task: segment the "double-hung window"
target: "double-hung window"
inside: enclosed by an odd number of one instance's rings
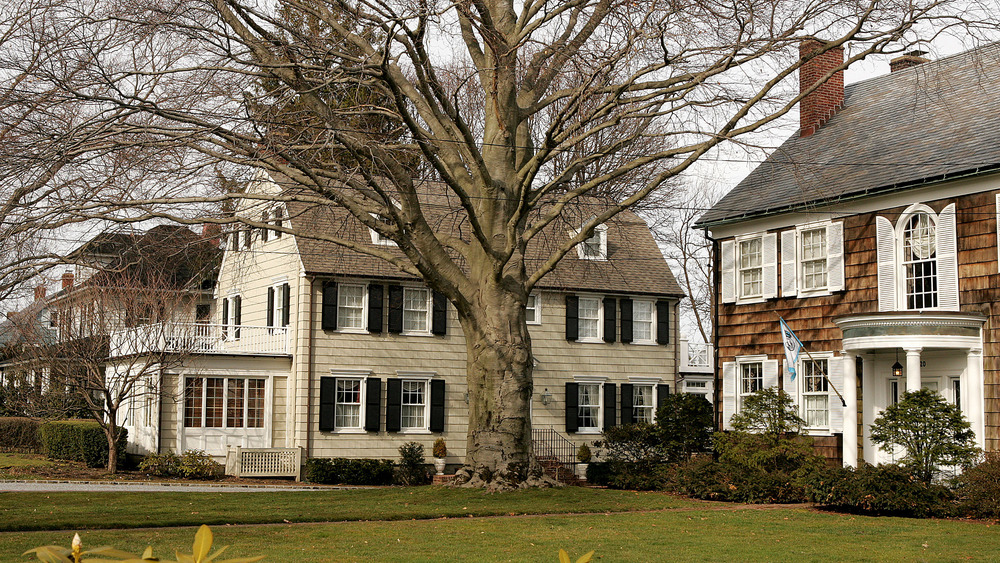
[[[361,415],[362,397],[362,379],[350,378],[337,378],[335,386],[335,397],[334,422],[336,429],[360,429],[362,425]]]
[[[289,325],[290,317],[290,285],[287,283],[281,283],[268,288],[267,301],[267,327],[285,327]]]
[[[633,402],[633,422],[639,422],[652,423],[654,410],[654,385],[643,385],[637,384],[633,386],[632,394]]]
[[[221,314],[222,320],[222,333],[224,338],[236,340],[240,339],[241,333],[241,317],[242,299],[240,295],[236,294],[222,299],[222,310]]]
[[[601,398],[601,383],[581,383],[578,386],[578,431],[601,431],[601,413],[602,409]]]
[[[340,330],[355,331],[365,330],[365,302],[367,294],[367,286],[358,284],[339,284],[338,289],[337,325]]]
[[[602,308],[601,299],[594,297],[580,297],[578,304],[578,320],[579,340],[584,341],[600,341],[602,337]]]
[[[828,380],[827,376],[829,372],[829,361],[826,359],[802,360],[802,412],[807,428],[829,428],[830,409]]]
[[[429,308],[430,291],[426,289],[416,288],[404,288],[403,293],[403,309],[402,316],[404,333],[429,333],[429,322],[430,306]]]
[[[525,307],[526,324],[541,324],[541,315],[540,300],[537,295],[533,294],[529,295]]]
[[[741,406],[746,397],[764,388],[763,381],[763,362],[757,361],[752,362],[743,362],[738,365],[739,382],[738,391],[740,399]]]
[[[823,228],[805,230],[801,231],[801,270],[802,290],[808,292],[827,288],[827,228]]]
[[[424,380],[403,380],[401,384],[401,420],[400,427],[402,431],[413,430],[426,430],[428,426],[427,420],[428,408],[428,382]]]
[[[738,276],[737,280],[740,298],[749,298],[758,297],[763,294],[763,279],[762,268],[763,264],[762,249],[762,237],[756,237],[739,241],[738,248]]]
[[[640,343],[655,343],[655,305],[653,301],[634,300],[632,305],[633,311],[632,320],[633,342]]]

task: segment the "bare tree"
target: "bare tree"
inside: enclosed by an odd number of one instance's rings
[[[197,329],[187,328],[195,320],[197,299],[204,298],[200,283],[206,278],[214,279],[219,249],[183,227],[157,227],[146,233],[107,233],[94,239],[74,257],[79,261],[78,271],[89,274],[86,279],[63,288],[62,292],[16,316],[25,319],[15,325],[20,329],[19,354],[8,359],[30,392],[20,394],[24,415],[60,418],[83,410],[103,427],[109,445],[108,472],[115,473],[118,463],[116,444],[122,425],[135,426],[141,421],[130,420],[136,404],[161,400],[160,378],[163,371],[182,364],[196,346]],[[86,258],[89,251],[109,257],[105,262]],[[31,314],[44,306],[44,315]]]
[[[39,194],[66,218],[132,221],[167,216],[183,222],[199,221],[207,205],[238,197],[346,209],[356,220],[396,243],[402,255],[359,244],[336,233],[300,233],[382,258],[446,295],[456,309],[468,344],[469,430],[466,461],[458,481],[499,490],[537,482],[538,469],[531,456],[529,401],[532,390],[531,346],[523,309],[532,288],[597,226],[659,194],[708,151],[773,124],[816,87],[791,91],[795,73],[804,62],[834,47],[850,48],[842,68],[873,53],[902,52],[918,39],[954,29],[983,30],[993,21],[991,4],[943,0],[857,1],[750,0],[736,4],[706,0],[637,3],[618,0],[524,1],[280,0],[270,3],[241,0],[159,0],[153,3],[65,1],[44,23],[50,40],[44,47],[62,60],[85,61],[82,70],[67,73],[65,65],[45,64],[31,70],[34,87],[53,88],[74,117],[70,148],[60,153],[58,138],[47,144],[68,162],[60,174],[83,180],[72,194]],[[195,181],[206,168],[221,162],[267,171],[285,188],[281,193],[214,194]],[[425,198],[430,183],[454,197],[467,237],[453,237]],[[374,136],[370,123],[401,123],[403,135]],[[822,38],[817,50],[800,58],[799,43]],[[458,103],[464,88],[474,103]],[[572,224],[571,236],[553,236]],[[244,217],[250,227],[265,226]]]

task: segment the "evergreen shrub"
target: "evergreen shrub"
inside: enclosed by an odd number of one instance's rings
[[[24,417],[2,417],[0,421],[0,451],[24,453],[38,453],[39,447],[37,434],[40,422],[36,420]]]
[[[89,467],[106,467],[108,460],[108,445],[103,428],[95,421],[77,420],[46,421],[38,429],[38,439],[41,453],[52,459],[75,461],[82,461]],[[127,442],[127,429],[119,428],[116,443],[119,462],[124,462],[124,454]]]
[[[830,510],[857,514],[924,518],[951,516],[954,512],[954,493],[944,485],[926,483],[908,469],[897,465],[878,465],[863,464],[857,468],[830,468],[812,473],[808,479],[809,499]]]
[[[966,470],[958,479],[957,494],[960,500],[959,513],[964,516],[969,516],[979,518],[1000,519],[1000,453],[996,452],[986,453],[984,460],[979,464]]]
[[[346,458],[311,458],[306,461],[305,468],[306,479],[310,482],[320,484],[362,485],[375,486],[392,484],[394,463],[390,460],[363,458],[352,459]]]

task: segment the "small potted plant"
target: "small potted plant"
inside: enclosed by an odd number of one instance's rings
[[[576,465],[578,479],[586,480],[587,469],[592,456],[590,448],[585,444],[581,444],[577,452],[577,459],[579,463]]]
[[[434,460],[434,464],[437,475],[443,475],[444,473],[447,452],[446,443],[443,438],[437,438],[434,443],[432,449],[432,453]]]

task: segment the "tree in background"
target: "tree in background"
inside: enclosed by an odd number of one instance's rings
[[[353,241],[337,232],[297,233],[381,258],[445,295],[455,307],[467,342],[469,405],[467,456],[456,481],[497,490],[542,483],[531,452],[529,403],[532,392],[532,353],[523,309],[531,292],[566,254],[619,214],[650,201],[666,202],[676,179],[713,148],[770,126],[816,88],[792,88],[798,67],[829,49],[847,45],[850,53],[842,67],[873,54],[907,52],[923,31],[974,30],[995,24],[991,9],[948,0],[911,0],[902,3],[760,0],[730,4],[707,1],[640,3],[622,0],[461,2],[440,4],[389,0],[279,0],[273,4],[239,0],[163,0],[144,4],[59,0],[15,8],[33,11],[15,49],[3,49],[4,87],[15,91],[33,117],[55,108],[73,118],[71,128],[34,131],[26,166],[42,172],[48,162],[64,162],[53,182],[33,183],[29,194],[11,201],[38,201],[24,220],[36,230],[85,221],[141,221],[162,216],[193,224],[207,217],[262,228],[261,220],[211,215],[220,201],[238,198],[344,209],[357,221],[395,243],[399,253]],[[268,172],[284,189],[277,193],[217,193],[204,189],[206,173],[222,163],[237,173]],[[426,196],[431,188],[445,192],[456,205],[442,214]],[[798,57],[799,42],[816,37],[827,40],[807,58]],[[371,132],[372,124],[403,124],[384,138]],[[455,237],[440,222],[460,222],[465,237]],[[46,107],[32,109],[31,100],[51,90]],[[21,53],[46,53],[39,64]],[[15,132],[22,122],[0,115]],[[51,193],[53,184],[73,188]],[[417,166],[399,155],[416,155]]]
[[[922,481],[929,484],[944,466],[968,467],[975,463],[981,452],[975,442],[975,435],[960,409],[936,392],[928,389],[904,393],[899,402],[886,408],[874,421],[871,428],[871,440],[883,450],[891,453],[897,446],[906,452],[901,464]]]
[[[659,429],[661,438],[667,451],[672,452],[670,457],[673,462],[689,458],[695,453],[710,451],[712,444],[712,435],[714,431],[714,415],[711,403],[701,396],[687,393],[677,393],[667,397],[656,412],[656,425]]]

